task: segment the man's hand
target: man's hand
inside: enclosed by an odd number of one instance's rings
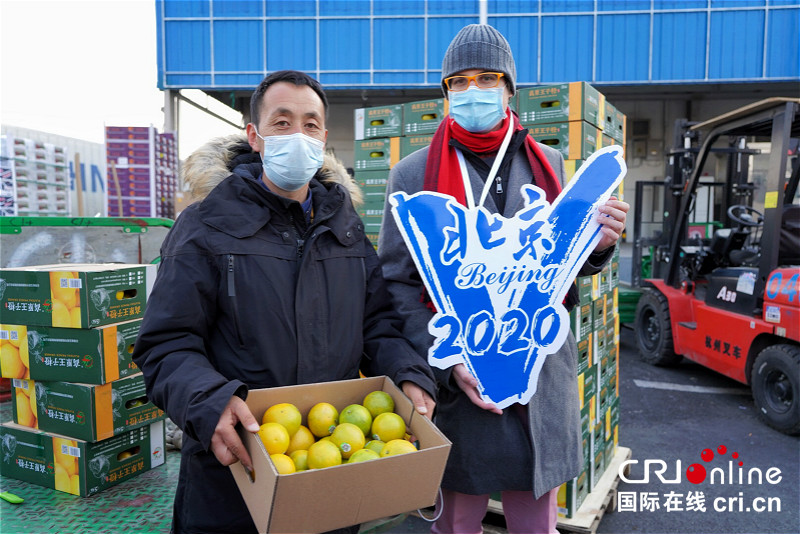
[[[602,235],[601,239],[595,249],[595,252],[600,252],[615,244],[619,239],[625,227],[627,213],[630,207],[627,203],[617,200],[616,197],[611,197],[606,203],[598,208],[599,213],[597,221],[602,225],[600,229]]]
[[[403,392],[413,403],[417,412],[431,420],[435,405],[435,402],[427,392],[414,383],[407,381],[405,381],[400,384]]]
[[[478,382],[469,372],[464,364],[456,364],[452,369],[452,374],[457,384],[473,403],[480,408],[499,414],[504,413],[496,405],[484,402],[481,398],[477,388]]]
[[[258,432],[260,426],[243,400],[237,396],[233,396],[223,411],[211,440],[211,450],[222,465],[229,466],[240,460],[248,472],[252,471],[252,461],[235,429],[236,424],[241,422],[245,429],[254,433]]]

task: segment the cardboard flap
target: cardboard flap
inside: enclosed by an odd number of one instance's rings
[[[267,532],[271,513],[271,509],[276,488],[277,473],[258,436],[247,431],[240,425],[237,429],[244,445],[253,462],[253,478],[248,474],[240,462],[231,465],[230,468],[256,526],[259,532]]]

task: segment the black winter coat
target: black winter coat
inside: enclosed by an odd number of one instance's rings
[[[361,369],[367,375],[385,374],[398,383],[409,379],[434,395],[433,375],[426,363],[400,334],[401,326],[386,289],[375,250],[365,235],[363,225],[351,203],[350,194],[340,183],[322,183],[315,177],[311,182],[314,216],[312,224],[307,227],[300,204],[272,194],[257,181],[262,169],[256,154],[213,189],[205,199],[184,209],[163,243],[159,269],[133,356],[145,377],[149,397],[184,431],[180,476],[175,502],[173,526],[175,532],[252,532],[256,531],[228,467],[221,466],[210,451],[211,436],[223,410],[233,394],[246,398],[248,388],[262,388],[357,378]]]

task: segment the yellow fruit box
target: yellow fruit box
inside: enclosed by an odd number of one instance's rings
[[[318,402],[331,402],[339,411],[351,404],[360,403],[370,391],[382,390],[390,394],[395,402],[395,410],[405,421],[410,433],[419,440],[419,451],[368,461],[282,475],[277,472],[258,436],[242,430],[243,441],[253,461],[254,470],[252,480],[240,462],[230,467],[259,533],[317,533],[361,523],[434,505],[451,445],[450,441],[426,418],[416,413],[411,402],[386,376],[332,382],[254,390],[250,391],[246,402],[259,421],[268,407],[283,402],[294,403],[304,416]],[[313,504],[313,513],[309,513],[309,504]]]
[[[62,328],[42,326],[8,325],[0,324],[0,350],[2,354],[0,361],[0,377],[15,378],[101,384],[138,373],[139,369],[132,360],[132,352],[142,321],[137,319],[90,329]]]
[[[165,426],[163,420],[151,424],[99,442],[92,443],[24,427],[11,422],[0,424],[0,475],[76,495],[85,496],[92,495],[165,463]]]
[[[61,327],[72,328],[91,328],[143,317],[147,297],[155,280],[156,264],[54,264],[0,269],[0,324]]]
[[[14,379],[12,383],[14,391],[14,402],[12,406],[13,421],[21,425],[92,442],[103,440],[164,418],[166,414],[146,397],[146,388],[142,373],[137,374],[101,385],[97,385],[63,382]]]

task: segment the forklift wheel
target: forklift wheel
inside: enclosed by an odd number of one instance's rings
[[[754,363],[751,373],[751,388],[758,415],[766,424],[779,431],[791,435],[800,434],[800,347],[787,344],[778,344],[766,348],[759,353]]]
[[[645,288],[642,293],[637,305],[635,323],[636,340],[642,360],[652,365],[664,366],[675,365],[681,361],[682,355],[675,354],[673,342],[668,301],[662,293],[652,288]]]

